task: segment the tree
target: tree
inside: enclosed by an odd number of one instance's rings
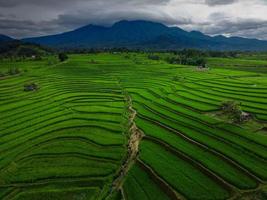
[[[58,59],[61,61],[59,62],[63,62],[67,60],[68,58],[67,54],[63,53],[59,53],[58,55]]]
[[[195,62],[197,66],[199,66],[205,68],[206,66],[206,59],[202,57],[197,57],[199,58],[196,58]]]
[[[171,64],[181,64],[181,58],[177,56],[172,56],[174,57],[168,57],[164,60],[168,63]]]
[[[227,101],[222,103],[221,107],[223,114],[225,114],[235,123],[242,123],[250,120],[251,118],[252,120],[252,115],[249,113],[243,112],[240,106],[241,104],[234,101]]]
[[[201,56],[190,56],[192,55],[188,56],[183,54],[181,54],[177,56],[167,57],[165,60],[170,64],[177,64],[186,65],[197,66],[205,68],[206,66],[206,61],[205,57]],[[189,53],[192,54],[194,53]]]
[[[36,83],[27,83],[29,84],[25,84],[24,87],[24,91],[26,92],[30,91],[34,91],[38,90],[39,87],[38,86]]]

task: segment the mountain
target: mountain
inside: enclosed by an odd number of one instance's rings
[[[88,25],[69,32],[66,32],[61,34],[24,39],[23,41],[31,42],[56,48],[104,48],[121,47],[134,48],[149,49],[166,50],[188,48],[192,48],[212,50],[235,50],[258,51],[267,51],[267,41],[237,37],[230,37],[218,36],[212,37],[197,31],[188,32],[177,27],[169,27],[159,23],[139,20],[135,21],[125,21],[125,20],[116,23],[110,27],[106,27],[93,25]]]
[[[13,39],[12,38],[2,34],[0,34],[0,43],[12,41]]]

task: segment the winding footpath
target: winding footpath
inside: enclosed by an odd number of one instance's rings
[[[137,113],[135,109],[133,108],[132,101],[131,97],[127,94],[125,94],[128,107],[129,116],[128,118],[129,134],[129,138],[127,148],[127,156],[119,171],[118,176],[113,182],[112,185],[111,193],[115,191],[117,191],[121,190],[121,189],[124,179],[131,167],[136,161],[139,151],[139,146],[140,142],[144,136],[144,134],[141,130],[140,131],[136,125],[135,120]]]

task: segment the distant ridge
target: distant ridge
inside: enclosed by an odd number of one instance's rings
[[[114,24],[110,27],[105,27],[94,25],[88,25],[69,32],[66,32],[61,34],[24,39],[23,41],[31,42],[56,48],[112,48],[117,47],[136,48],[145,49],[168,50],[187,48],[193,48],[209,50],[231,50],[254,51],[267,51],[267,41],[265,41],[254,39],[249,39],[238,37],[232,37],[228,38],[223,36],[212,37],[197,31],[188,32],[177,27],[169,27],[159,23],[139,20],[133,21],[127,21],[123,20]]]
[[[1,34],[0,35],[0,43],[4,42],[8,42],[14,40],[14,39],[8,36]]]

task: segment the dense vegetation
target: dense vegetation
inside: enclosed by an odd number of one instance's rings
[[[39,60],[42,58],[40,57],[46,56],[50,54],[54,53],[54,51],[50,49],[43,47],[39,45],[28,43],[17,40],[11,40],[13,41],[4,42],[0,43],[0,59],[7,58],[12,58],[16,60],[21,59],[29,58],[33,58]]]
[[[43,56],[41,60],[26,59],[19,61],[12,59],[3,59],[0,64],[0,71],[7,71],[12,68],[19,69],[18,73],[8,73],[0,79],[0,198],[5,200],[20,199],[124,199],[134,200],[138,199],[165,200],[169,199],[218,199],[266,198],[267,164],[267,61],[254,55],[247,55],[224,58],[207,57],[200,52],[179,52],[158,53],[114,52],[67,55],[69,59],[59,62],[58,56],[50,55]],[[168,63],[168,58],[181,56],[205,58],[209,69],[200,71],[195,64],[186,66],[179,63]],[[139,150],[138,155],[128,162],[131,135],[137,131],[143,134],[136,146]],[[250,113],[253,117],[242,123],[228,120],[229,115],[241,112]],[[128,172],[120,169],[126,164],[130,166]],[[121,176],[123,181],[116,185],[115,180]]]
[[[68,59],[68,55],[66,53],[62,53],[62,52],[58,54],[58,58],[60,62],[63,62],[67,60]]]

